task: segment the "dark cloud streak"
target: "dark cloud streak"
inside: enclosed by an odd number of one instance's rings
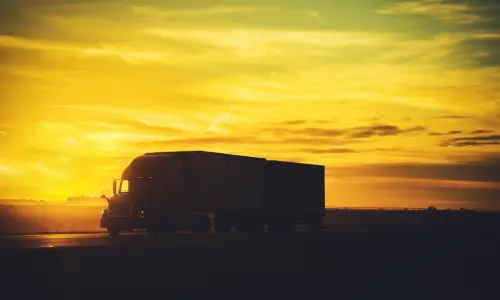
[[[464,142],[458,142],[453,144],[453,146],[458,147],[475,146],[481,146],[496,145],[500,145],[500,142],[480,142],[466,141]]]
[[[354,153],[358,152],[352,149],[344,148],[331,148],[329,149],[303,149],[300,151],[312,154],[340,154]]]
[[[467,137],[455,138],[446,140],[439,144],[443,147],[452,146],[458,147],[473,146],[500,145],[500,135],[489,135],[491,136]]]
[[[396,126],[392,125],[373,125],[375,126],[361,127],[357,127],[352,130],[355,131],[348,136],[351,138],[368,138],[376,136],[385,136],[398,135],[406,133],[425,131],[427,129],[422,126],[417,126],[405,129],[402,129]]]
[[[468,119],[472,118],[471,116],[459,115],[444,115],[446,116],[441,116],[435,118],[437,119]]]
[[[491,130],[475,130],[468,133],[471,134],[484,134],[493,133],[493,131]]]
[[[349,128],[336,128],[314,127],[298,128],[286,126],[278,126],[271,128],[263,128],[261,132],[271,132],[279,135],[284,134],[302,135],[326,137],[344,137],[348,139],[356,139],[369,138],[377,136],[383,137],[386,136],[394,136],[408,133],[421,132],[427,130],[427,128],[423,126],[416,126],[405,128],[401,128],[395,125],[381,124],[376,124],[368,126],[361,126]],[[303,125],[310,124],[310,121],[302,120],[283,121],[279,124],[286,125]],[[323,121],[326,125],[328,121]]]
[[[344,167],[330,166],[329,171],[332,176],[343,178],[357,177],[361,174],[365,177],[389,177],[413,179],[445,180],[471,182],[487,182],[496,183],[500,182],[500,163],[497,156],[493,156],[476,162],[461,162],[446,164],[416,163],[386,164],[370,164],[352,167]]]
[[[452,131],[451,131],[444,133],[432,132],[428,134],[431,136],[435,136],[452,135],[460,134],[463,132],[458,130],[454,130]]]

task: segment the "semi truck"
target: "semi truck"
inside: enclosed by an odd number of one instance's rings
[[[322,228],[325,211],[325,166],[273,160],[263,158],[204,151],[148,152],[133,159],[123,172],[121,178],[113,180],[113,195],[109,198],[100,196],[108,201],[107,208],[103,210],[100,220],[100,227],[106,229],[110,236],[117,236],[121,232],[144,228],[149,233],[156,235],[170,235],[179,230],[190,230],[197,234],[209,233],[212,224],[216,234],[228,233],[234,228],[240,234],[261,234],[266,227],[271,232],[289,232],[296,223],[305,223],[310,231],[317,231]]]

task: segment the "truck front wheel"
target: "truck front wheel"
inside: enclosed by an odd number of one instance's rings
[[[110,236],[115,237],[119,235],[121,231],[119,230],[121,229],[113,228],[107,228],[107,231]]]
[[[151,236],[157,236],[159,235],[159,231],[157,229],[150,227],[149,226],[146,230],[147,234]]]

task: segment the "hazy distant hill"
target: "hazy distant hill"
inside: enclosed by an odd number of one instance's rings
[[[107,205],[106,201],[98,197],[79,196],[76,196],[72,197],[68,197],[65,203],[66,205],[77,206],[105,206]]]
[[[70,206],[105,206],[106,202],[102,199],[98,197],[80,196],[67,197],[66,201],[47,201],[43,200],[23,199],[0,199],[0,205],[7,205],[12,206],[23,205],[38,205],[59,206],[63,205]]]
[[[0,205],[43,205],[47,202],[43,200],[42,200],[22,199],[0,199]],[[48,202],[54,204],[59,204],[63,202],[61,202]]]
[[[9,234],[49,233],[66,232],[93,231],[102,231],[99,227],[99,220],[102,210],[105,206],[100,207],[91,205],[80,206],[66,205],[54,205],[47,204],[43,205],[4,205],[0,206],[0,235]]]

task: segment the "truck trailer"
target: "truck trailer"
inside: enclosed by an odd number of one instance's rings
[[[120,232],[138,229],[146,229],[148,233],[165,235],[172,234],[177,230],[191,230],[196,234],[207,233],[210,229],[210,217],[213,217],[213,226],[216,233],[228,233],[234,228],[240,233],[262,233],[266,225],[270,232],[288,232],[297,223],[306,223],[310,231],[316,231],[322,229],[325,207],[324,166],[300,163],[271,160],[263,158],[204,151],[149,152],[133,159],[123,172],[121,178],[113,180],[113,194],[109,199],[103,195],[108,202],[108,207],[102,213],[99,226],[106,229],[111,236],[117,236]]]

